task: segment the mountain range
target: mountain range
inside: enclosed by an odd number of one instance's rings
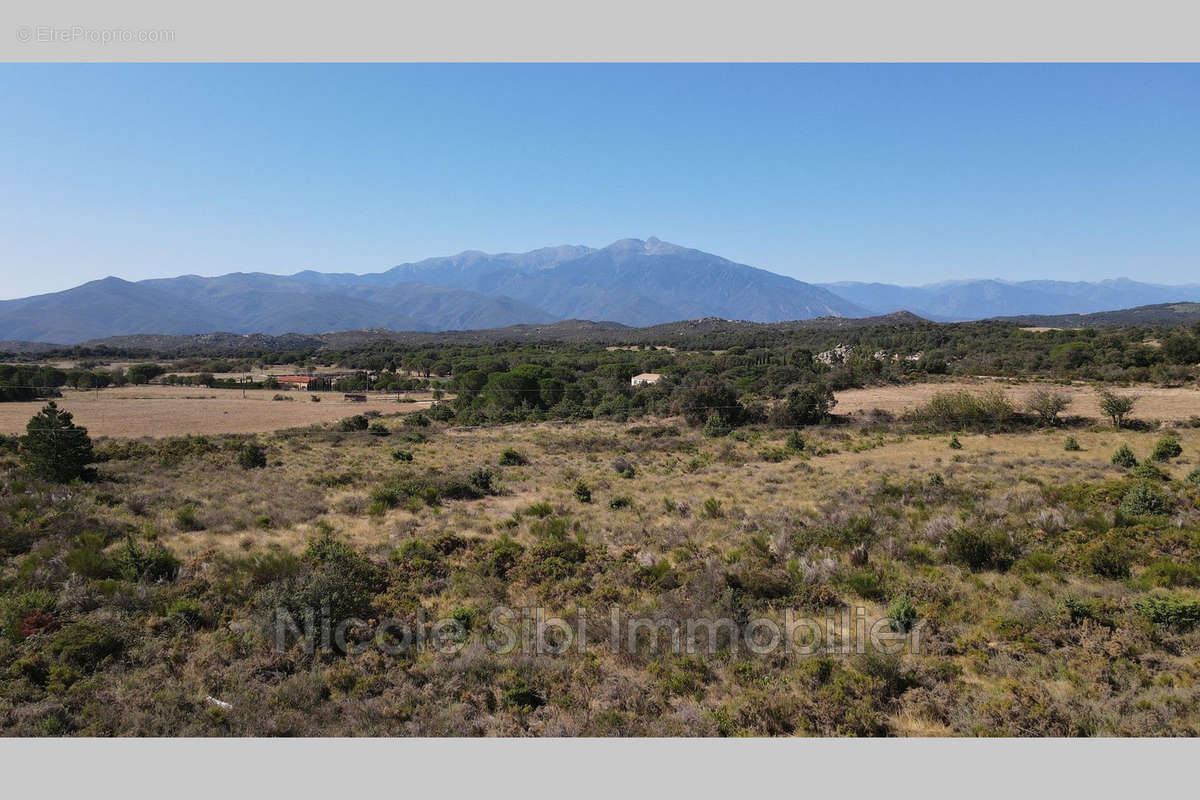
[[[1094,283],[1049,281],[1008,282],[993,280],[961,281],[910,287],[873,283],[812,284],[651,237],[645,240],[623,239],[603,248],[565,245],[516,254],[472,251],[400,265],[379,273],[359,274],[304,271],[289,275],[234,273],[215,277],[185,276],[131,282],[112,276],[59,292],[0,302],[0,340],[70,344],[107,337],[134,334],[182,335],[213,332],[279,334],[381,329],[423,332],[486,329],[569,320],[594,320],[641,326],[708,317],[764,322],[834,317],[856,318],[907,310],[932,320],[949,321],[1036,314],[1078,314],[1158,303],[1200,300],[1200,285],[1170,287],[1121,279]]]

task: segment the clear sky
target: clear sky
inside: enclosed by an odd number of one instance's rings
[[[1092,279],[1123,276],[1166,283],[1200,282],[1200,65],[12,65],[0,68],[0,298],[57,290],[111,274],[129,279],[238,271],[380,271],[398,263],[470,249],[513,252],[562,243],[603,246],[619,238],[653,236],[810,281],[864,280],[911,284],[970,277]]]

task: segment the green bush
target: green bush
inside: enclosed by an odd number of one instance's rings
[[[990,389],[977,393],[965,390],[943,391],[935,393],[928,403],[908,414],[909,419],[933,431],[946,431],[968,429],[994,428],[1006,425],[1014,419],[1016,411],[1011,401],[998,389]]]
[[[1127,468],[1137,467],[1138,461],[1133,451],[1128,444],[1123,443],[1114,453],[1110,461],[1115,465]]]
[[[104,550],[107,543],[102,535],[90,532],[81,534],[77,537],[74,547],[65,555],[64,562],[75,573],[87,578],[100,579],[116,577],[120,571],[117,564]]]
[[[1128,578],[1130,574],[1130,568],[1134,559],[1134,553],[1123,543],[1110,537],[1094,545],[1086,554],[1086,562],[1091,571],[1100,576],[1116,580]]]
[[[633,503],[632,497],[628,495],[619,495],[612,498],[609,505],[611,509],[616,510],[628,508],[632,507]]]
[[[398,449],[392,451],[391,455],[394,460],[402,462],[412,462],[414,457],[412,451]]]
[[[804,451],[806,444],[804,437],[797,431],[791,431],[788,435],[784,445],[786,449],[793,452],[800,452]]]
[[[708,497],[703,504],[703,515],[708,518],[713,519],[717,519],[724,516],[724,512],[722,502],[718,499],[714,497]]]
[[[704,436],[712,438],[717,438],[726,436],[730,434],[732,430],[732,426],[727,420],[725,416],[718,412],[711,413],[705,423],[703,429]]]
[[[391,430],[385,423],[378,421],[369,424],[368,431],[372,436],[385,437],[391,435]]]
[[[950,561],[964,565],[974,571],[991,568],[1003,571],[1012,565],[1018,555],[1018,548],[1005,532],[997,530],[982,531],[971,528],[957,528],[949,533],[945,539],[946,553]]]
[[[1166,436],[1159,439],[1155,444],[1151,454],[1151,459],[1155,461],[1166,462],[1181,455],[1182,453],[1182,448],[1177,438],[1170,436]]]
[[[75,425],[71,413],[59,410],[55,402],[51,401],[28,421],[26,432],[20,442],[20,457],[26,469],[32,474],[44,480],[65,483],[84,476],[87,465],[95,459],[92,442],[86,428]]]
[[[86,673],[91,672],[122,652],[125,645],[121,637],[103,623],[90,620],[82,620],[64,628],[55,635],[49,647],[52,654],[63,663]]]
[[[963,449],[963,445],[957,436],[952,436],[951,440],[949,441],[948,446],[950,449],[959,450]]]
[[[574,488],[573,493],[576,500],[581,503],[592,503],[592,493],[590,488],[584,481],[578,481]]]
[[[1122,513],[1133,516],[1149,516],[1164,515],[1170,512],[1169,502],[1161,490],[1146,482],[1140,482],[1129,489],[1124,496],[1119,507]]]
[[[203,523],[199,521],[196,515],[196,508],[191,504],[185,504],[176,511],[175,516],[175,521],[178,528],[182,531],[196,531],[205,529]]]
[[[1200,486],[1200,466],[1191,472],[1186,478],[1187,482],[1193,485]]]
[[[153,582],[174,580],[179,570],[180,562],[165,546],[158,542],[153,543],[149,548],[142,549],[131,536],[127,536],[124,546],[118,552],[116,561],[122,577],[131,581],[137,581],[144,578]]]
[[[1142,481],[1154,482],[1159,481],[1166,481],[1170,480],[1170,475],[1148,460],[1130,470],[1130,477]]]
[[[1073,436],[1067,436],[1064,442],[1064,450],[1073,452],[1083,450],[1077,439]]]
[[[1155,624],[1182,630],[1190,630],[1200,623],[1200,599],[1169,594],[1154,594],[1139,601],[1136,606],[1140,612]]]
[[[360,414],[344,418],[340,420],[337,426],[338,430],[344,432],[350,432],[367,430],[369,426],[369,421],[366,416]]]
[[[911,630],[918,618],[917,611],[907,596],[901,595],[890,604],[887,612],[890,629],[896,632],[907,632]]]
[[[517,450],[509,448],[504,450],[499,460],[500,466],[520,466],[527,465],[529,462],[525,456]]]
[[[517,563],[524,552],[524,547],[512,539],[506,534],[502,534],[492,545],[485,561],[485,570],[487,574],[503,579]]]
[[[267,458],[265,450],[257,443],[251,442],[240,449],[237,459],[240,466],[244,469],[264,468],[267,464]]]

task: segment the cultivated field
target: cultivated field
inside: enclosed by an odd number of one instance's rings
[[[431,401],[430,393],[406,393],[414,402],[398,403],[395,395],[369,395],[366,403],[344,401],[340,392],[312,393],[322,399],[314,403],[306,391],[270,390],[247,390],[243,399],[241,390],[159,385],[113,388],[84,392],[66,389],[57,402],[94,436],[129,437],[160,437],[193,434],[256,433],[333,421],[352,414],[371,410],[387,413],[427,408]],[[21,433],[31,416],[44,405],[45,401],[0,403],[0,433]],[[285,400],[272,400],[277,396],[289,398]]]

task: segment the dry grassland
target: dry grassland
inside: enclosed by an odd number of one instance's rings
[[[132,386],[92,391],[64,390],[57,404],[72,413],[77,424],[85,426],[93,436],[128,437],[162,437],[194,434],[258,433],[328,422],[368,410],[392,413],[427,408],[431,400],[430,393],[407,393],[417,402],[397,403],[394,395],[372,396],[364,403],[344,402],[341,393],[313,393],[322,397],[321,402],[312,402],[307,392],[282,390],[247,390],[243,399],[241,390],[220,389],[186,386]],[[0,403],[0,433],[21,433],[30,418],[44,405],[45,401]],[[291,399],[282,401],[271,400],[277,394]]]

